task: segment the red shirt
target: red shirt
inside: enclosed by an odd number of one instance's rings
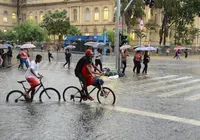
[[[82,69],[82,71],[81,71],[83,76],[85,79],[87,83],[87,86],[89,86],[93,84],[95,79],[94,78],[90,73],[87,68],[87,66],[91,66],[91,64],[85,64]]]

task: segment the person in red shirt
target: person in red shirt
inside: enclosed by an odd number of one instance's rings
[[[87,90],[87,86],[94,85],[92,86],[97,86],[97,88],[100,88],[100,85],[104,85],[102,84],[104,83],[102,79],[96,78],[99,76],[103,75],[103,73],[97,68],[96,67],[93,63],[92,61],[93,55],[93,54],[92,50],[88,49],[87,49],[85,54],[86,54],[85,56],[81,58],[77,64],[76,68],[75,69],[75,74],[82,82],[84,87],[83,87],[87,95],[89,100],[95,100],[88,94]],[[94,69],[97,69],[98,72],[95,72]]]

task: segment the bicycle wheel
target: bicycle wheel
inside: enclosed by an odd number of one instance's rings
[[[81,92],[77,87],[73,86],[70,86],[66,88],[63,92],[63,99],[64,101],[68,101],[72,100],[73,101],[77,101],[81,102],[82,100],[82,96]]]
[[[114,105],[115,103],[116,98],[114,93],[110,88],[106,87],[102,87],[102,93],[101,90],[98,90],[97,95],[98,102],[102,104],[107,104],[108,105],[109,104]]]
[[[61,97],[60,94],[56,89],[52,88],[45,88],[45,89],[41,91],[39,98],[40,102],[50,102],[54,101],[57,102],[55,101],[59,102]]]
[[[21,91],[17,90],[12,90],[14,91],[9,92],[6,98],[7,103],[8,102],[11,102],[16,103],[20,101],[25,101],[24,95],[22,94],[25,94]]]

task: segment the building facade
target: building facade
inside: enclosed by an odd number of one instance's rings
[[[61,11],[65,11],[70,20],[70,23],[80,29],[83,35],[102,35],[104,30],[114,30],[115,28],[114,16],[115,10],[115,0],[23,0],[27,2],[20,6],[20,23],[28,19],[34,20],[36,23],[40,23],[43,19],[44,15],[50,11],[52,12]],[[146,7],[145,11],[146,15],[144,19],[144,24],[149,23],[153,23],[157,25],[156,30],[150,30],[144,27],[144,33],[146,37],[142,39],[142,44],[146,46],[149,42],[154,45],[159,45],[159,31],[161,27],[162,23],[163,15],[161,9],[154,9],[153,15],[150,8]],[[2,19],[0,19],[0,30],[5,31],[5,32],[13,27],[17,23],[17,19],[16,10],[17,12],[16,4],[11,1],[13,0],[0,0],[0,12]],[[140,39],[134,32],[134,30],[139,29],[139,24],[134,27],[134,28],[131,32],[131,36],[133,40],[133,44],[139,44]],[[167,39],[166,45],[170,45],[174,43],[173,33],[173,29],[169,31]],[[194,24],[196,28],[200,29],[200,18],[196,16]],[[200,46],[199,36],[196,36],[193,43],[194,46]],[[50,38],[53,39],[58,39],[58,35],[54,36],[51,35]]]

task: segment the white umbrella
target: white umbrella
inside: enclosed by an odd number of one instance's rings
[[[136,51],[148,51],[146,47],[139,47],[134,50]]]
[[[67,49],[73,49],[77,47],[72,45],[71,45],[67,45],[69,46],[65,47],[65,51]]]
[[[124,45],[120,47],[120,50],[123,50],[131,48],[131,46],[129,45]]]
[[[2,44],[0,44],[0,49],[7,49],[8,47]]]
[[[142,47],[146,47],[142,45],[140,45],[142,46],[138,45],[133,47],[134,49]]]
[[[153,51],[158,50],[154,47],[153,47],[149,46],[151,47],[147,47],[145,48],[149,51]]]
[[[83,45],[85,45],[90,46],[94,48],[101,48],[106,47],[106,44],[105,44],[101,42],[88,42]]]
[[[22,49],[26,49],[24,48],[28,49],[32,48],[36,48],[36,46],[32,44],[25,44],[19,47]]]
[[[86,42],[84,45],[93,47],[94,45],[98,43],[99,42]]]

